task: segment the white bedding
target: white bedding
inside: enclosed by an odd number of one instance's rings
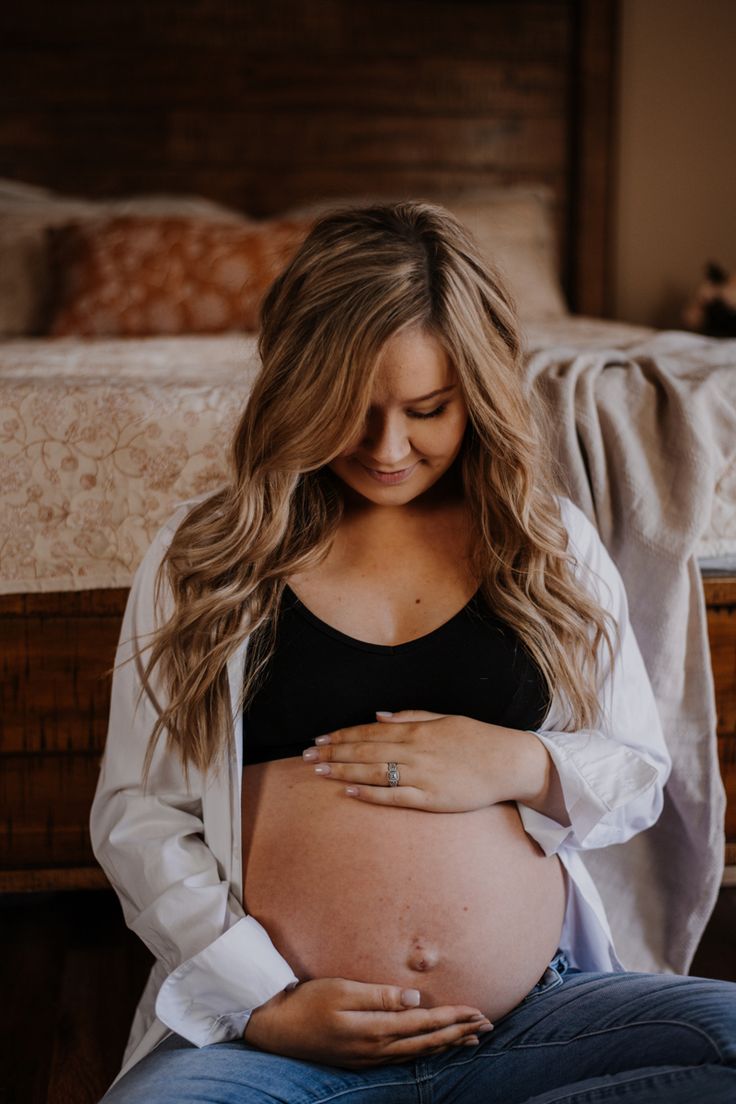
[[[177,502],[215,486],[225,477],[227,443],[258,368],[255,335],[228,334],[219,336],[131,339],[19,339],[0,342],[0,593],[45,592],[127,586],[152,537]],[[529,354],[540,347],[579,350],[587,348],[630,349],[658,333],[648,328],[579,317],[572,317],[527,327],[525,340]],[[736,573],[736,460],[732,460],[718,478],[710,524],[696,548],[702,565],[716,557]],[[720,366],[713,369],[717,385],[736,408],[736,341],[720,342]],[[699,343],[713,341],[674,331],[657,339],[678,355],[697,358]]]

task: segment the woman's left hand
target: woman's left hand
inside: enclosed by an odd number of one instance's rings
[[[467,812],[513,798],[514,777],[522,747],[530,738],[530,734],[456,715],[444,715],[422,710],[403,710],[386,717],[378,717],[377,723],[344,728],[328,734],[328,742],[307,750],[319,753],[307,760],[308,767],[328,767],[316,776],[346,784],[358,791],[352,797],[371,803],[414,808],[435,812]],[[400,775],[399,785],[389,786],[387,780],[387,762],[396,762]]]

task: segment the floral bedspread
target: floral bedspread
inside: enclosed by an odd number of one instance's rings
[[[217,485],[226,476],[226,448],[258,367],[254,338],[241,334],[203,337],[100,340],[60,339],[16,340],[0,344],[0,593],[126,587],[155,532],[171,513],[175,504]]]
[[[228,443],[259,366],[254,335],[239,334],[135,339],[19,339],[0,343],[0,593],[44,592],[126,587],[154,534],[178,502],[215,487],[226,477]],[[645,328],[575,317],[528,329],[527,347],[545,345],[625,347],[654,332]],[[733,556],[736,569],[736,461],[719,479],[711,524],[698,550],[703,557]],[[736,366],[730,391],[736,404]]]

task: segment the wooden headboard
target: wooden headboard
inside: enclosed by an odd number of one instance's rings
[[[574,312],[606,316],[610,306],[608,274],[616,0],[260,0],[104,0],[25,0],[0,10],[0,69],[6,84],[0,130],[0,175],[74,194],[98,197],[156,191],[199,193],[261,216],[310,198],[366,192],[425,195],[469,185],[545,182],[555,193],[562,284]]]

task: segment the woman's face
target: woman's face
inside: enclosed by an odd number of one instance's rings
[[[388,340],[381,353],[367,420],[362,436],[327,466],[355,493],[348,499],[381,507],[393,507],[407,504],[433,487],[449,469],[460,450],[468,417],[459,382],[446,353],[433,335],[416,327],[400,332]]]

